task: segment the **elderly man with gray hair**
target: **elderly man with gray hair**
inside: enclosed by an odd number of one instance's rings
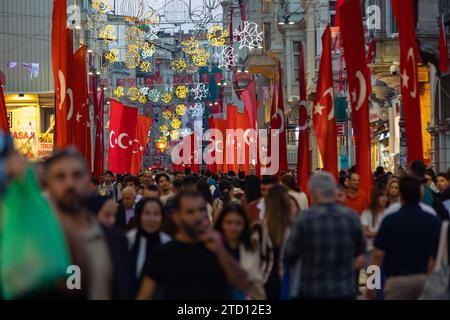
[[[122,230],[127,231],[132,228],[131,224],[134,220],[135,212],[135,200],[137,195],[135,189],[131,187],[127,187],[123,189],[121,203],[119,204],[116,219],[116,226]]]
[[[300,287],[292,297],[302,299],[355,299],[357,295],[356,280],[356,271],[361,266],[357,266],[357,258],[365,252],[365,240],[359,218],[356,212],[336,203],[337,186],[335,178],[328,172],[315,173],[310,179],[309,185],[312,207],[301,214],[294,227],[293,232],[285,248],[285,258],[287,263],[292,266],[297,265],[300,261],[300,268],[295,269],[301,274],[294,274],[292,278],[300,278]]]

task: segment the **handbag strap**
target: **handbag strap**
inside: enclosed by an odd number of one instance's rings
[[[442,224],[441,229],[439,244],[437,259],[436,260],[435,271],[439,270],[442,267],[448,265],[448,232],[449,222],[445,220]]]

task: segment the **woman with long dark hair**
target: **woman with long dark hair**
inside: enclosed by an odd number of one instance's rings
[[[233,289],[233,296],[237,299],[244,299],[248,297],[254,299],[265,299],[265,294],[262,275],[260,268],[260,260],[258,252],[254,248],[251,237],[250,223],[247,215],[243,207],[237,204],[231,203],[224,207],[215,224],[215,227],[223,236],[226,248],[233,257],[239,262],[241,266],[247,273],[250,278],[251,285],[248,292],[248,296],[243,292],[239,290]]]
[[[143,198],[136,207],[136,218],[137,228],[130,230],[127,234],[130,249],[132,254],[133,262],[133,269],[135,272],[136,280],[140,282],[144,265],[150,260],[153,253],[162,245],[170,241],[171,237],[163,232],[161,230],[164,220],[164,208],[160,200],[155,198]]]
[[[257,176],[253,175],[249,175],[246,179],[245,183],[244,194],[243,198],[241,199],[241,203],[244,207],[248,204],[252,202],[261,198],[262,197],[261,190],[261,184],[260,180]]]

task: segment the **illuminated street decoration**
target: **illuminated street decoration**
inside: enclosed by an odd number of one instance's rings
[[[143,61],[140,65],[140,70],[143,72],[150,72],[151,70],[151,66],[150,62],[146,61]]]
[[[175,116],[172,120],[171,125],[173,129],[178,129],[180,128],[182,123],[180,119],[176,117]]]
[[[217,56],[219,59],[219,68],[230,68],[236,64],[238,60],[238,56],[234,53],[234,48],[230,46],[226,46],[222,48],[222,50]]]
[[[208,31],[207,38],[210,44],[215,47],[222,47],[225,43],[226,38],[229,36],[229,31],[218,25],[213,25],[215,26],[210,27]]]
[[[257,23],[245,21],[244,26],[245,27],[241,30],[235,30],[239,44],[239,49],[242,49],[246,47],[250,49],[256,48],[262,45],[263,41],[263,32],[259,32]]]
[[[143,104],[145,104],[147,101],[147,97],[145,95],[141,95],[138,99],[139,102]]]
[[[169,128],[168,129],[168,125],[164,124],[159,127],[161,133],[163,133],[163,134],[167,132]]]
[[[140,89],[141,95],[147,96],[149,92],[149,88],[147,87],[143,87],[141,88]]]
[[[138,52],[138,46],[134,45],[130,45],[129,44],[128,49],[125,55],[125,59],[124,63],[127,68],[132,69],[136,68],[140,63],[140,56]]]
[[[138,100],[141,95],[140,90],[136,87],[132,87],[128,89],[127,94],[129,98],[131,101],[135,101]]]
[[[199,118],[203,116],[205,109],[205,107],[200,103],[196,103],[194,106],[189,109],[189,110],[194,118]]]
[[[206,66],[210,57],[210,54],[203,48],[201,49],[199,49],[196,54],[192,55],[192,59],[195,65],[200,67],[201,66]]]
[[[152,57],[156,50],[156,48],[154,44],[153,43],[145,42],[142,48],[141,53],[142,58],[145,59]]]
[[[125,35],[125,39],[128,43],[128,45],[134,45],[140,48],[144,46],[144,32],[139,28],[135,26],[134,27],[130,27],[126,29]]]
[[[190,39],[182,41],[182,51],[189,55],[192,55],[196,53],[199,48],[200,44],[198,40],[192,37]]]
[[[155,103],[156,103],[160,100],[161,96],[160,92],[156,89],[152,89],[151,91],[150,89],[148,96],[151,101]]]
[[[111,49],[105,56],[106,59],[111,63],[119,62],[119,58],[118,53],[119,55],[119,50],[115,48],[113,49]]]
[[[187,110],[187,108],[185,104],[178,104],[176,107],[176,111],[177,115],[182,116],[184,116]]]
[[[182,99],[186,98],[187,94],[188,94],[189,90],[186,86],[182,85],[183,86],[178,86],[176,89],[176,96],[181,99]]]
[[[109,4],[107,0],[92,0],[92,8],[98,12],[102,14],[105,14],[111,12],[113,9],[113,7]]]
[[[164,119],[169,120],[172,116],[173,115],[172,111],[168,110],[166,110],[162,112],[162,115]]]
[[[178,140],[180,135],[180,134],[179,130],[175,129],[170,131],[170,136],[171,140]]]
[[[124,94],[124,90],[123,86],[118,86],[114,91],[113,93],[115,93],[113,94],[119,98],[123,96]]]
[[[161,97],[161,100],[165,103],[170,103],[172,100],[172,94],[169,92],[164,93]]]
[[[192,64],[189,64],[186,68],[186,72],[190,75],[196,74],[199,70],[197,66]]]
[[[143,17],[145,7],[144,0],[124,0],[122,1],[121,10],[121,14],[125,16],[129,21],[133,21],[138,20]]]
[[[184,137],[188,136],[192,134],[192,130],[189,128],[183,128],[179,130],[180,134],[180,136]]]
[[[179,60],[175,60],[171,62],[171,66],[173,71],[180,73],[187,67],[187,64],[185,60],[181,58]]]
[[[196,84],[192,91],[194,94],[194,99],[197,100],[203,100],[207,98],[209,94],[209,91],[206,85],[207,84],[201,83],[197,84]]]
[[[117,37],[113,34],[115,31],[115,27],[112,25],[108,25],[99,33],[99,37],[105,41],[106,43],[112,42],[117,40]]]

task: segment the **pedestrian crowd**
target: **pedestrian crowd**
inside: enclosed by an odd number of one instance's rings
[[[234,299],[238,300],[337,299],[420,299],[438,263],[438,251],[448,251],[448,235],[444,242],[441,237],[449,219],[450,203],[449,177],[447,173],[436,174],[419,161],[414,161],[400,177],[386,172],[380,166],[374,174],[374,187],[369,195],[361,190],[359,175],[353,170],[341,172],[338,181],[329,173],[320,171],[311,175],[307,190],[300,190],[294,172],[287,172],[277,176],[260,176],[231,171],[217,174],[204,170],[199,173],[146,170],[136,176],[105,171],[100,181],[90,176],[85,161],[76,150],[66,149],[55,154],[39,165],[37,177],[44,196],[52,206],[66,239],[72,264],[81,268],[81,290],[70,290],[58,282],[41,290],[27,293],[26,298],[103,299]],[[370,277],[369,266],[379,266],[379,287],[369,289],[364,281]],[[20,180],[20,168],[15,168],[10,175]],[[449,286],[447,278],[440,286]]]

